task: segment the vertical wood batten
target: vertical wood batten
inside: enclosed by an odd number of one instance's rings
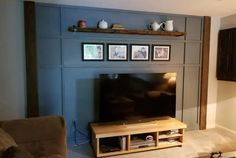
[[[25,23],[24,21],[25,27],[25,40],[26,60],[26,66],[27,94],[27,117],[35,117],[39,115],[38,98],[37,76],[37,64],[36,45],[36,22],[35,7],[35,3],[33,2],[25,1],[24,4],[24,17]]]
[[[200,109],[200,128],[201,130],[206,129],[207,108],[207,101],[208,83],[209,63],[209,59],[210,43],[210,35],[211,21],[211,17],[206,16],[204,17],[203,34],[203,39],[202,64],[202,68],[201,73],[202,71],[201,78],[201,86]]]

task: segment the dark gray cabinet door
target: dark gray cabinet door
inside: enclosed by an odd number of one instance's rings
[[[232,44],[232,50],[230,52],[230,57],[231,55],[230,62],[230,68],[229,70],[233,72],[231,72],[232,78],[233,79],[231,80],[236,81],[236,29],[235,29],[231,32]]]
[[[236,58],[236,29],[228,29],[226,30],[221,30],[219,34],[218,47],[217,67],[217,79],[220,80],[236,81],[236,74],[235,76],[236,68],[236,63],[234,62]]]

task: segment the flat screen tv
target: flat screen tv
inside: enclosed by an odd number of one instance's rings
[[[176,73],[135,73],[123,74],[119,73],[109,74],[99,74],[99,86],[100,92],[99,103],[99,120],[103,122],[112,121],[120,121],[141,120],[145,118],[151,118],[155,117],[168,116],[175,117],[176,107]]]

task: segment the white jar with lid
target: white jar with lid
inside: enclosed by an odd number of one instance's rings
[[[107,29],[108,28],[108,24],[105,20],[101,20],[100,22],[99,20],[98,27],[98,28],[103,29]]]

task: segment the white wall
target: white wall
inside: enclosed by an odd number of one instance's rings
[[[7,119],[12,119],[21,118],[25,117],[25,106],[26,102],[25,91],[25,62],[24,39],[24,26],[23,5],[23,1],[19,0],[0,0],[0,120]]]
[[[218,87],[217,83],[216,72],[217,50],[218,32],[220,28],[220,18],[218,17],[211,17],[211,24],[210,43],[210,47],[209,66],[208,87],[208,96],[207,115],[207,128],[211,128],[215,127],[216,114],[217,102],[217,87]]]
[[[218,81],[218,101],[216,117],[216,124],[232,130],[236,131],[236,122],[235,124],[236,118],[236,82],[224,81]],[[236,20],[236,14],[230,16],[222,18],[221,21],[221,29],[236,27],[236,23],[235,18]]]
[[[148,11],[164,13],[183,14],[189,15],[210,16],[227,16],[232,14],[235,13],[236,4],[234,0],[144,0],[109,0],[34,0],[32,1],[39,2],[48,3],[61,4],[72,5],[85,6],[105,8],[111,8],[120,9],[133,10]]]
[[[222,29],[233,28],[231,27],[236,27],[236,23],[235,18],[236,18],[236,14],[231,15],[226,17],[221,18],[221,24],[220,28]]]

